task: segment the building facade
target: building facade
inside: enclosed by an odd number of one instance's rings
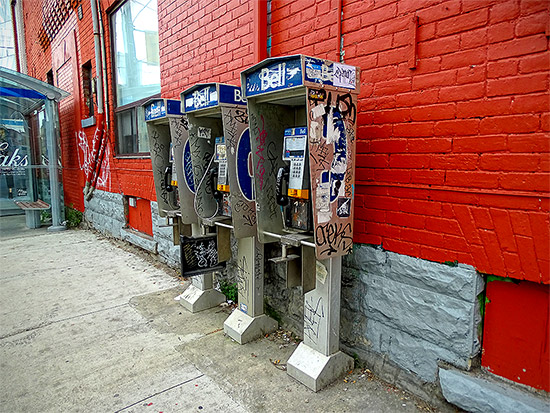
[[[196,83],[219,82],[239,85],[240,72],[266,57],[303,54],[346,63],[361,68],[361,92],[353,115],[357,117],[354,253],[345,259],[341,331],[343,349],[368,363],[379,375],[434,400],[440,397],[446,364],[465,372],[480,364],[483,370],[536,390],[550,391],[548,342],[550,265],[549,176],[550,133],[549,88],[549,3],[545,0],[220,0],[198,1],[150,0],[100,0],[94,26],[94,0],[22,0],[28,74],[72,93],[60,106],[65,205],[83,212],[96,228],[156,252],[169,263],[177,266],[177,250],[158,217],[149,150],[141,104],[154,95],[178,100],[181,92]],[[266,268],[266,299],[288,326],[300,333],[304,302],[299,290],[286,290],[275,266]]]

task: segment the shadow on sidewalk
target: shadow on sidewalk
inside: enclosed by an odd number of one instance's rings
[[[47,232],[47,228],[52,224],[50,223],[43,224],[40,228],[32,229],[26,226],[25,214],[18,215],[0,216],[0,239],[18,238],[36,236]]]

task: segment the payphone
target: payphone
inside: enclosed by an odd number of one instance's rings
[[[188,117],[182,113],[180,100],[154,98],[144,104],[155,187],[160,216],[172,221],[167,226],[173,226],[174,243],[179,245],[182,276],[198,275],[192,279],[192,283],[179,298],[182,305],[193,313],[217,305],[223,301],[223,295],[213,289],[212,282],[202,275],[201,267],[210,267],[215,260],[212,245],[216,243],[212,238],[201,233],[198,217],[194,208],[194,201],[196,189],[189,137]]]
[[[224,136],[220,136],[215,138],[215,149],[214,162],[216,166],[210,171],[212,178],[211,182],[212,186],[212,191],[214,198],[218,200],[218,210],[221,215],[229,217],[231,216],[231,211],[230,188],[228,177],[227,160],[227,150]]]
[[[189,175],[189,165],[185,165],[185,149],[188,145],[187,138],[187,120],[181,110],[179,100],[155,98],[148,101],[143,105],[147,127],[156,196],[160,216],[165,217],[173,223],[167,225],[173,228],[174,243],[179,244],[180,234],[191,234],[190,225],[197,222],[196,214],[188,209],[189,203],[193,198],[194,189],[192,171]]]
[[[283,208],[282,218],[285,229],[289,230],[293,229],[301,231],[312,231],[312,214],[310,197],[309,172],[309,164],[307,148],[307,127],[298,127],[285,129],[283,140],[283,150],[282,159],[289,164],[279,168],[277,173],[276,188],[277,203]]]
[[[277,323],[263,313],[263,274],[264,270],[263,245],[259,243],[256,237],[256,219],[250,138],[248,127],[248,115],[240,87],[217,83],[197,84],[181,93],[181,98],[185,112],[189,120],[189,133],[196,188],[194,207],[205,231],[216,232],[218,237],[218,248],[225,259],[229,258],[229,234],[231,229],[237,241],[237,257],[234,257],[239,297],[239,306],[224,323],[224,332],[241,344],[254,339],[277,328]]]
[[[272,258],[273,262],[286,265],[287,287],[301,286],[304,294],[304,341],[300,344],[287,363],[287,373],[317,392],[353,365],[353,359],[339,351],[339,329],[341,257],[352,252],[355,144],[357,106],[360,72],[358,68],[341,63],[302,55],[294,55],[267,59],[241,72],[241,82],[249,113],[255,184],[257,189],[256,205],[258,238],[264,243],[281,242],[281,257]]]

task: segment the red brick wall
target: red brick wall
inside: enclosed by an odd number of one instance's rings
[[[337,38],[338,30],[338,13],[335,7],[337,2],[333,0],[321,0],[285,1],[272,0],[271,28],[272,44],[271,56],[277,56],[295,54],[301,54],[334,60],[338,60]],[[360,0],[357,4],[363,4]],[[344,4],[349,3],[345,0]]]
[[[161,83],[162,94],[167,97],[179,98],[181,92],[197,83],[214,82],[230,83],[236,85],[240,85],[240,72],[255,63],[253,55],[253,2],[234,0],[214,0],[191,2],[183,2],[158,0]]]
[[[550,290],[547,285],[541,285],[528,282],[508,282],[504,279],[489,279],[486,288],[486,302],[483,326],[484,330],[483,341],[482,366],[492,373],[535,388],[550,391],[550,350],[548,345],[549,307],[549,294]]]
[[[482,1],[462,0],[437,1],[406,0],[402,1],[344,1],[344,45],[346,62],[362,68],[362,87],[359,105],[355,242],[379,244],[392,251],[436,261],[457,261],[473,265],[482,272],[546,283],[550,282],[548,196],[549,192],[548,75],[550,58],[548,50],[548,2],[533,0]],[[419,18],[417,69],[409,70],[411,32],[409,26],[414,14]],[[288,39],[288,50],[295,50],[294,40]]]
[[[139,198],[133,198],[135,201],[135,206],[129,205],[128,208],[128,215],[127,220],[130,227],[134,229],[147,234],[153,237],[152,223],[152,219],[150,203],[148,200]]]
[[[27,74],[45,82],[47,81],[46,73],[52,68],[52,62],[51,50],[49,47],[46,52],[43,50],[38,39],[38,34],[42,25],[42,11],[45,1],[27,1],[23,2],[23,12],[25,39],[27,58]]]

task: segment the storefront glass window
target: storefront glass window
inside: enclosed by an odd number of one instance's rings
[[[158,31],[157,4],[156,0],[128,0],[114,12],[111,18],[114,32],[113,45],[116,74],[117,123],[118,154],[128,154],[148,152],[148,140],[141,137],[146,133],[143,118],[143,114],[139,113],[140,104],[145,100],[160,93],[160,77]]]

